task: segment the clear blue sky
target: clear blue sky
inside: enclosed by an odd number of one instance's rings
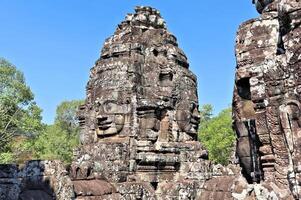
[[[136,5],[148,5],[159,9],[166,21],[169,29],[178,39],[180,47],[184,50],[189,60],[191,69],[198,77],[199,104],[211,103],[214,107],[216,113],[231,104],[235,64],[234,49],[235,35],[239,24],[246,20],[258,16],[250,0],[237,0],[233,1],[217,0],[144,0],[42,0],[0,0],[1,9],[0,16],[1,25],[0,38],[0,57],[4,57],[17,66],[25,75],[28,84],[34,93],[37,103],[43,110],[43,122],[52,123],[55,115],[56,106],[64,100],[81,99],[85,97],[85,86],[88,79],[89,71],[98,57],[103,43],[106,38],[112,35],[118,23],[122,21],[127,13],[131,13]]]

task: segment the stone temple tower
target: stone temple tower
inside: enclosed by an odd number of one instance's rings
[[[250,20],[242,24],[238,32],[236,43],[236,52],[237,64],[234,97],[233,102],[234,124],[238,137],[237,153],[242,167],[244,176],[248,179],[249,183],[260,183],[271,188],[279,194],[278,198],[282,199],[291,198],[292,193],[296,199],[301,199],[301,151],[300,147],[301,143],[301,78],[300,74],[301,70],[301,59],[300,55],[301,49],[301,2],[297,0],[254,0],[258,12],[261,14],[259,18]]]
[[[178,46],[176,37],[167,30],[165,22],[157,10],[149,7],[137,7],[134,14],[128,14],[125,20],[119,24],[113,36],[106,40],[100,56],[91,70],[90,79],[87,85],[87,97],[85,103],[80,109],[79,116],[81,127],[81,141],[83,145],[76,152],[77,158],[72,165],[72,176],[77,196],[90,196],[92,192],[90,186],[99,184],[99,188],[108,187],[115,191],[114,196],[132,197],[130,199],[151,199],[159,197],[163,199],[179,196],[194,198],[197,194],[202,182],[205,178],[208,171],[210,163],[207,159],[207,152],[197,140],[197,134],[199,119],[196,76],[190,71],[186,56]],[[97,192],[91,195],[99,196],[106,194]]]
[[[190,71],[186,56],[178,46],[176,38],[168,31],[159,11],[150,7],[137,7],[134,14],[128,14],[125,20],[119,24],[113,36],[106,40],[100,56],[91,70],[85,104],[81,106],[78,114],[81,128],[81,146],[75,150],[75,159],[67,170],[62,163],[57,161],[30,161],[23,166],[9,165],[0,165],[0,200],[54,199],[61,200],[202,200],[264,200],[301,199],[301,73],[301,4],[299,0],[252,0],[261,16],[243,23],[239,28],[236,41],[236,57],[237,61],[233,103],[233,123],[237,136],[237,151],[238,163],[223,166],[211,163],[208,159],[208,153],[197,139],[197,133],[199,121],[197,83],[195,75]]]
[[[87,94],[85,103],[80,107],[78,115],[81,128],[81,146],[75,150],[75,157],[70,167],[66,170],[61,162],[53,161],[29,161],[21,171],[14,165],[0,166],[0,200],[3,196],[6,200],[25,199],[91,200],[161,200],[172,199],[191,200],[214,199],[233,199],[233,195],[249,195],[244,191],[248,189],[247,181],[241,176],[239,167],[234,165],[226,167],[219,165],[213,165],[208,159],[208,153],[197,139],[197,135],[199,120],[197,88],[197,78],[190,70],[186,56],[178,46],[177,39],[167,29],[164,20],[156,9],[149,7],[137,7],[134,14],[128,14],[123,22],[119,24],[113,36],[106,40],[100,56],[91,70],[90,77],[87,87]]]

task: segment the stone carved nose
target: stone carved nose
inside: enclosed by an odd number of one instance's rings
[[[200,119],[200,115],[197,109],[196,108],[193,112],[193,117],[198,120]]]

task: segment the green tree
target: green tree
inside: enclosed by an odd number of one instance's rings
[[[200,125],[202,125],[207,122],[211,119],[213,110],[213,106],[210,104],[204,104],[200,109]]]
[[[232,128],[232,119],[231,115],[232,111],[230,107],[229,109],[222,110],[216,117],[212,117],[208,118],[201,123],[199,133],[199,138],[202,143],[207,149],[209,153],[209,159],[215,162],[220,163],[225,165],[228,164],[229,159],[233,150],[233,146],[235,141],[235,135]],[[205,114],[212,113],[212,106],[211,109],[207,109]],[[201,114],[202,116],[202,111]]]
[[[65,101],[63,102],[57,107],[56,112],[55,124],[59,125],[62,129],[67,131],[67,132],[71,134],[74,133],[76,134],[78,131],[79,126],[77,116],[76,118],[76,114],[80,105],[81,105],[85,102],[82,100],[74,100],[70,101]]]
[[[32,137],[38,135],[40,131],[42,131],[44,126],[41,122],[41,114],[42,110],[37,106],[34,100],[34,96],[31,90],[26,84],[25,79],[23,73],[16,69],[16,67],[9,62],[4,59],[0,58],[0,155],[0,163],[4,163],[13,161],[14,156],[12,151],[11,144],[14,138],[18,136],[23,136]]]
[[[39,135],[34,142],[33,147],[35,155],[38,159],[46,159],[50,160],[57,159],[64,161],[66,163],[70,163],[72,160],[73,150],[79,143],[79,128],[78,121],[76,115],[78,108],[84,101],[78,100],[74,100],[72,101],[64,101],[57,107],[56,112],[55,122],[53,125],[49,125],[42,134]]]
[[[38,159],[53,160],[58,159],[64,161],[65,163],[69,163],[72,161],[73,149],[78,143],[78,138],[74,135],[70,135],[66,130],[62,129],[59,125],[55,124],[53,125],[49,125],[42,134],[39,135],[36,139],[33,146],[35,155]]]

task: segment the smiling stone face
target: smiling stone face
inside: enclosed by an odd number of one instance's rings
[[[126,117],[130,114],[131,108],[131,104],[130,106],[129,102],[121,103],[118,102],[113,100],[108,100],[106,101],[98,101],[96,102],[97,106],[96,111],[96,134],[101,137],[101,136],[112,135],[119,133],[120,133],[124,126]]]
[[[198,128],[200,117],[198,109],[197,78],[189,69],[189,65],[186,55],[179,47],[176,37],[168,31],[158,10],[148,7],[137,7],[134,14],[128,14],[125,20],[119,24],[113,36],[106,40],[100,56],[91,70],[91,74],[87,87],[87,96],[85,105],[80,107],[79,115],[83,144],[76,153],[76,161],[72,163],[72,176],[74,180],[80,182],[85,179],[85,183],[94,184],[95,180],[103,179],[106,184],[116,187],[115,193],[105,194],[105,198],[120,199],[124,198],[141,199],[208,199],[208,191],[203,191],[205,180],[212,176],[212,164],[208,159],[208,152],[197,139]],[[86,187],[87,192],[83,194],[82,190],[78,190],[79,195],[93,197],[93,191]],[[208,189],[217,183],[209,182]],[[224,192],[224,196],[231,196],[230,192]],[[227,171],[217,166],[217,171]],[[200,198],[198,193],[205,194]],[[216,182],[226,182],[221,179]]]
[[[190,74],[189,71],[183,70],[181,77],[180,75],[179,77],[177,85],[176,92],[178,99],[176,105],[176,110],[175,119],[181,132],[182,132],[189,135],[193,138],[195,139],[197,135],[199,123],[200,121],[200,117],[198,109],[198,103],[196,87],[197,84],[194,75]]]
[[[182,131],[194,136],[197,134],[199,122],[200,122],[200,118],[198,109],[198,105],[193,102],[189,103],[190,102],[183,102],[178,105],[178,106],[176,114],[176,120],[181,131]]]
[[[87,97],[85,105],[81,107],[79,114],[82,129],[81,134],[81,140],[83,144],[96,142],[100,139],[117,135],[128,136],[131,132],[131,128],[134,124],[133,119],[133,105],[135,97],[134,92],[134,83],[132,75],[127,71],[132,70],[133,65],[129,60],[125,60],[122,62],[118,60],[108,59],[102,59],[97,61],[95,66],[91,70],[90,79],[87,86]]]

